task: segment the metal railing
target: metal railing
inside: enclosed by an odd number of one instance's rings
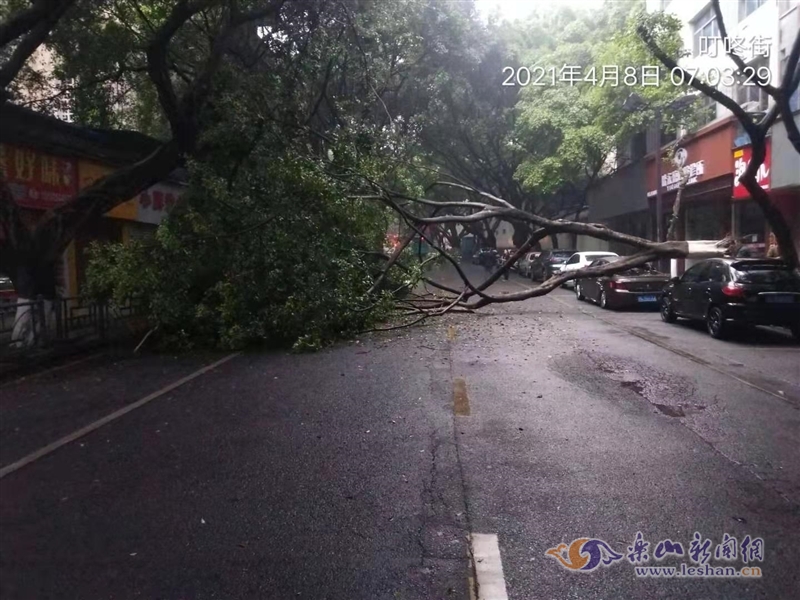
[[[0,305],[0,354],[21,353],[59,344],[66,344],[83,340],[95,340],[102,341],[122,333],[134,331],[129,322],[133,318],[144,314],[144,305],[138,300],[129,300],[121,305],[97,302],[93,302],[81,297],[60,297],[53,300],[38,299],[26,302],[7,302]]]

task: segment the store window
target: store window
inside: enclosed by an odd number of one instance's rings
[[[743,247],[747,250],[746,255],[756,257],[761,256],[765,256],[767,249],[765,243],[765,233],[767,225],[763,212],[757,204],[751,200],[738,202],[734,205],[736,228],[736,235]]]
[[[685,204],[686,233],[685,240],[720,240],[729,229],[730,219],[722,203],[718,202],[699,202]]]
[[[650,217],[649,211],[641,211],[636,213],[630,213],[618,216],[608,220],[607,225],[613,230],[635,236],[645,239],[649,239],[649,234],[648,225]],[[637,248],[620,242],[612,241],[609,244],[608,250],[623,255],[627,255],[637,251]]]

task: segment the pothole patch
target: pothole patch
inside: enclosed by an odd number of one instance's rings
[[[682,418],[706,410],[706,405],[697,402],[695,386],[683,378],[658,370],[652,366],[628,359],[623,359],[590,351],[584,351],[576,354],[573,359],[582,364],[584,369],[589,368],[603,378],[617,383],[619,387],[631,391],[651,404],[659,413],[672,418]]]

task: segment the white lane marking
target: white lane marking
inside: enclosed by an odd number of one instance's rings
[[[241,353],[237,352],[229,355],[186,376],[160,389],[155,392],[120,409],[24,457],[0,469],[0,479],[76,440],[125,415],[130,412],[152,401],[240,355]]]
[[[478,600],[508,600],[504,578],[497,534],[482,534],[472,533],[471,538],[472,553],[477,581],[478,595]]]

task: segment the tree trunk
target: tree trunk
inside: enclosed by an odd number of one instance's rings
[[[558,239],[557,234],[550,234],[549,236],[551,240],[553,249],[558,249],[559,247]]]
[[[11,340],[11,346],[15,348],[30,348],[46,340],[49,334],[49,327],[53,321],[53,304],[52,300],[25,298],[21,296],[17,300],[17,306]]]
[[[511,223],[514,228],[514,232],[512,238],[512,242],[515,248],[522,247],[526,242],[530,236],[532,231],[530,226],[526,223],[518,221],[512,221]]]
[[[484,247],[492,248],[496,248],[496,238],[493,227],[488,226],[486,221],[484,221],[483,233]]]
[[[739,180],[751,194],[751,198],[759,205],[766,217],[769,225],[775,234],[779,247],[780,257],[794,268],[798,266],[798,257],[790,227],[780,210],[775,206],[767,193],[758,183],[754,177],[748,178],[743,176]]]
[[[577,250],[578,248],[578,233],[576,232],[571,234],[571,248]],[[575,211],[575,215],[573,220],[577,222],[579,220],[582,207]]]
[[[681,214],[682,202],[682,195],[688,181],[688,173],[685,173],[683,168],[680,168],[680,182],[676,193],[676,197],[673,206],[673,210],[666,237],[666,241],[673,241],[677,232],[677,225]]]
[[[15,287],[18,295],[17,306],[12,334],[13,346],[18,348],[34,346],[46,334],[47,321],[52,312],[52,301],[55,297],[56,262],[43,262],[34,257],[29,261],[25,261],[16,268]],[[42,301],[35,305],[37,298]]]

